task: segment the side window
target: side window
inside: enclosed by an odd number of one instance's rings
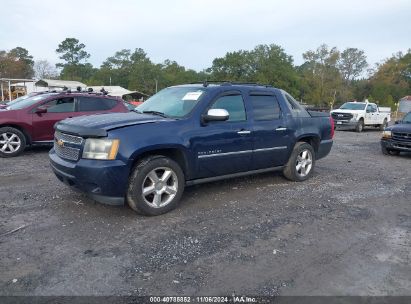
[[[310,117],[310,115],[307,111],[307,110],[302,107],[296,100],[287,93],[283,91],[283,96],[284,96],[287,103],[287,105],[291,112],[293,116],[298,117]]]
[[[74,112],[74,98],[72,97],[64,97],[66,98],[61,98],[50,101],[43,105],[43,106],[47,108],[47,112],[50,113],[59,113],[70,112]]]
[[[229,118],[228,121],[245,121],[246,119],[246,114],[243,99],[241,95],[230,95],[226,96],[223,96],[218,98],[215,102],[211,108],[214,109],[223,109],[227,110],[229,114]]]
[[[367,105],[367,107],[366,112],[369,113],[373,112],[372,105]]]
[[[377,106],[376,105],[372,105],[372,112],[377,112]]]
[[[103,111],[112,109],[116,105],[116,101],[112,99],[105,98],[87,97],[79,97],[79,103],[78,110],[79,112],[96,111]]]
[[[255,121],[259,121],[272,120],[279,119],[280,115],[280,108],[277,100],[275,96],[269,95],[249,95],[253,106],[253,116]]]

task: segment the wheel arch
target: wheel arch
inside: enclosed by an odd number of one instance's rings
[[[294,145],[294,146],[299,142],[305,142],[311,145],[316,153],[317,153],[320,145],[320,138],[318,135],[310,134],[308,135],[303,135],[298,138]]]
[[[29,145],[32,143],[32,139],[30,135],[25,129],[18,125],[14,124],[2,124],[1,123],[0,128],[7,127],[9,127],[14,128],[22,132],[25,137],[26,141],[26,144]]]
[[[148,149],[143,150],[145,151],[136,151],[131,158],[132,162],[130,168],[130,174],[132,173],[135,166],[139,161],[147,157],[156,155],[168,157],[178,163],[181,168],[183,172],[186,180],[190,174],[189,167],[190,169],[188,157],[184,151],[184,147],[172,146],[166,146],[164,147],[155,147]]]

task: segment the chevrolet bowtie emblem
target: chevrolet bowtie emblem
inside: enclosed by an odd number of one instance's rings
[[[57,144],[61,147],[65,146],[64,145],[64,141],[60,139],[58,141],[57,139]]]

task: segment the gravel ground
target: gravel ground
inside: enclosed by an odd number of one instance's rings
[[[187,188],[179,208],[171,213],[156,217],[137,216],[129,207],[115,207],[98,204],[81,194],[73,192],[55,178],[48,165],[47,148],[41,147],[33,148],[17,158],[0,160],[0,295],[229,295],[233,294],[264,295],[411,295],[411,154],[404,154],[398,157],[381,155],[379,143],[380,132],[370,130],[360,134],[348,131],[337,131],[333,150],[327,158],[318,161],[313,178],[303,183],[295,183],[285,180],[279,172],[235,179]],[[4,234],[22,226],[21,230]]]

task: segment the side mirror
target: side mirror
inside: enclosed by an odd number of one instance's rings
[[[229,114],[227,110],[223,109],[209,109],[206,115],[203,115],[203,120],[204,122],[215,121],[225,121],[229,119]]]
[[[396,121],[395,120],[395,124],[401,124],[403,122],[400,120]]]
[[[38,106],[40,107],[36,108],[35,112],[36,114],[40,114],[47,113],[47,107],[42,106]]]

